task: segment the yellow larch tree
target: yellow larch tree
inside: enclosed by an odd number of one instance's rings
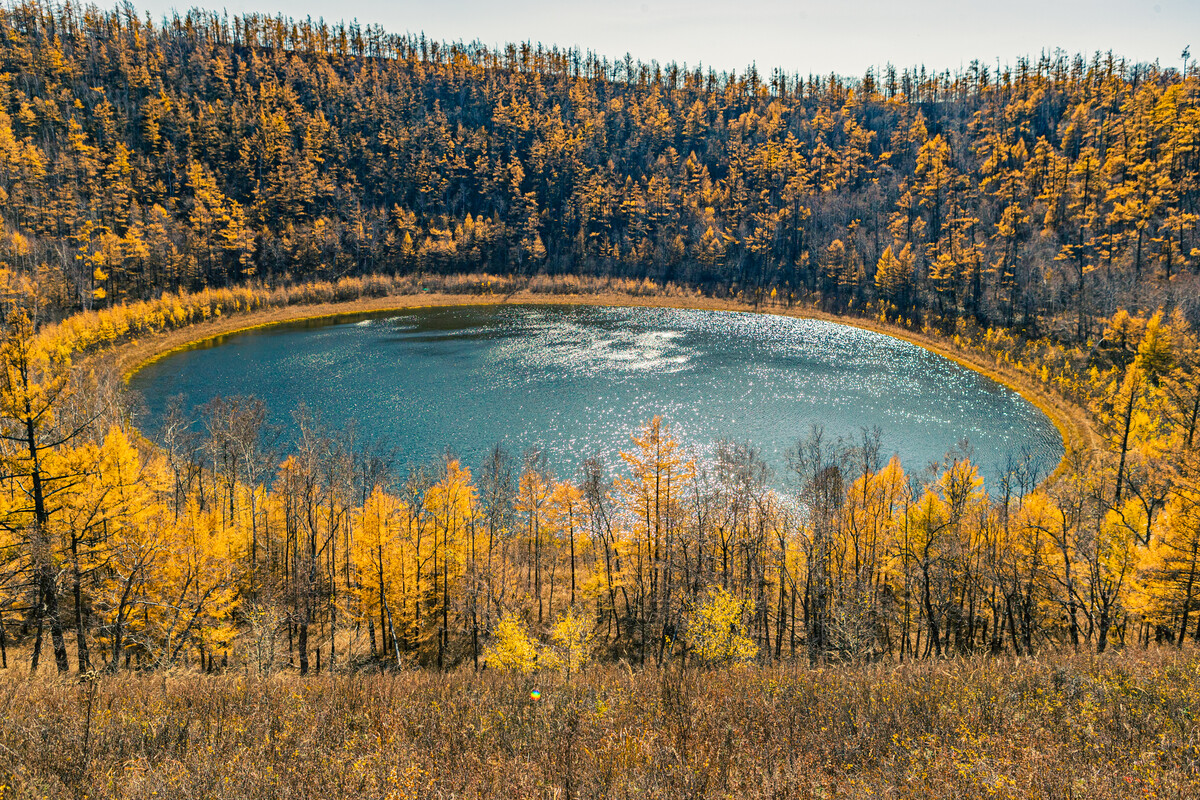
[[[568,559],[569,577],[569,607],[573,607],[577,601],[578,578],[577,573],[580,543],[577,538],[582,524],[583,504],[582,490],[569,481],[555,481],[546,506],[546,521],[548,525],[551,575],[549,596],[550,614],[553,615],[555,575],[560,553],[564,551]]]
[[[553,490],[553,481],[537,463],[531,463],[526,466],[519,479],[515,508],[525,519],[524,532],[526,579],[526,594],[536,601],[538,609],[538,624],[542,624],[544,620],[543,573],[544,551],[552,546],[543,530],[545,525],[546,505]]]
[[[630,472],[630,477],[620,479],[619,483],[636,555],[634,564],[640,634],[640,658],[644,662],[648,636],[655,635],[662,644],[668,639],[681,598],[673,598],[672,593],[675,582],[673,573],[682,515],[681,506],[689,484],[695,474],[695,461],[687,455],[681,443],[675,438],[670,425],[657,415],[632,438],[633,449],[620,453]]]
[[[468,614],[474,615],[479,593],[475,572],[477,550],[476,545],[477,489],[473,484],[469,468],[463,467],[457,459],[449,459],[445,464],[441,479],[427,490],[426,503],[433,525],[435,554],[433,572],[435,576],[434,593],[440,617],[437,664],[439,669],[445,666],[450,637],[451,580],[456,581],[455,596],[466,575]]]
[[[408,513],[403,502],[377,486],[355,515],[355,536],[352,549],[355,580],[354,591],[360,618],[365,618],[370,632],[371,650],[385,656],[393,656],[399,666],[401,643],[396,631],[397,620],[393,616],[393,609],[403,609],[406,604],[405,596],[415,589],[415,577],[410,570],[412,563],[405,554],[404,520]],[[379,629],[379,647],[376,651],[374,628],[377,621]]]

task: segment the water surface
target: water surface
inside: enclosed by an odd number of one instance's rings
[[[966,438],[989,485],[1011,458],[1034,457],[1044,476],[1062,458],[1062,441],[1050,420],[1015,391],[908,342],[837,323],[722,311],[582,306],[502,305],[421,309],[353,322],[289,324],[237,334],[207,346],[169,355],[138,372],[130,383],[145,396],[150,418],[145,428],[154,434],[171,397],[179,394],[192,411],[215,396],[254,395],[267,402],[274,423],[283,427],[285,444],[296,434],[291,413],[301,401],[335,429],[354,419],[360,440],[375,439],[397,449],[402,465],[429,461],[450,449],[475,468],[496,442],[516,453],[538,445],[560,475],[570,475],[588,455],[600,455],[615,465],[632,432],[656,414],[664,415],[686,441],[702,449],[721,438],[752,442],[781,474],[786,467],[786,453],[817,424],[831,437],[854,436],[864,427],[881,427],[884,459],[895,451],[910,472],[919,472]]]

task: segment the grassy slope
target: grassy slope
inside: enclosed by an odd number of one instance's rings
[[[126,675],[91,683],[54,679],[0,679],[0,796],[124,798],[729,797],[1091,798],[1200,796],[1195,708],[1200,707],[1200,655],[1166,650],[1090,656],[1047,656],[1038,660],[986,659],[845,668],[735,668],[716,672],[633,673],[622,665],[594,668],[574,678],[470,672],[319,676],[299,683],[291,676]]]

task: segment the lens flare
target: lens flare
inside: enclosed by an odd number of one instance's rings
[[[537,689],[533,689],[530,693],[531,699],[536,701],[540,699],[542,693]]]

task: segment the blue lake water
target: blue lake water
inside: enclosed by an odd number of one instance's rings
[[[295,439],[292,412],[302,401],[335,431],[354,419],[359,443],[373,439],[397,450],[399,464],[427,463],[449,450],[475,468],[497,442],[518,455],[527,447],[540,446],[558,475],[571,476],[586,457],[598,454],[615,466],[633,431],[660,413],[701,456],[721,437],[754,444],[780,476],[786,469],[786,452],[821,424],[828,438],[856,435],[864,426],[882,429],[883,459],[897,452],[909,472],[919,472],[966,438],[989,486],[1010,458],[1032,457],[1045,476],[1063,456],[1062,441],[1050,420],[1020,395],[983,376],[907,342],[849,326],[761,314],[692,310],[582,306],[496,305],[421,309],[347,322],[284,325],[233,335],[159,360],[133,375],[130,386],[144,395],[149,416],[141,427],[154,436],[171,396],[182,395],[186,408],[194,410],[216,396],[253,395],[265,400],[285,443]]]

